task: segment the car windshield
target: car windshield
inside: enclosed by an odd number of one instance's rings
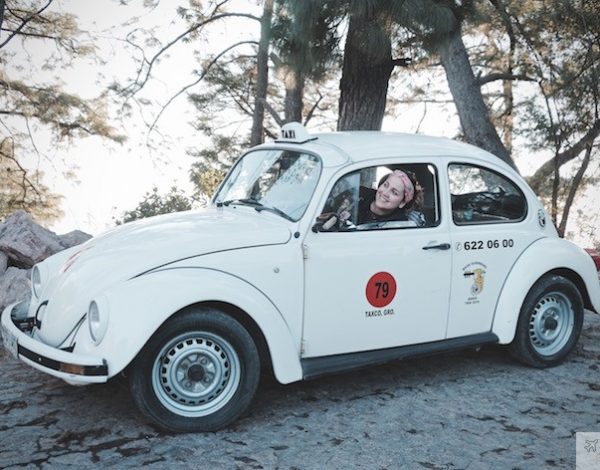
[[[257,211],[266,210],[277,214],[291,221],[297,221],[302,217],[311,198],[319,178],[321,170],[321,162],[319,158],[313,155],[294,151],[273,149],[252,151],[239,160],[224,182],[213,201],[226,205],[234,203],[254,206]]]

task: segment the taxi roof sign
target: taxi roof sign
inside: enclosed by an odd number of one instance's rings
[[[312,136],[302,124],[298,122],[290,122],[283,125],[281,129],[281,134],[280,138],[275,141],[278,142],[285,142],[304,143],[316,139],[316,137]]]

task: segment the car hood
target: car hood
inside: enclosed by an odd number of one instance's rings
[[[54,267],[45,280],[40,301],[47,301],[41,327],[37,334],[42,341],[53,346],[60,346],[86,311],[90,301],[96,296],[111,286],[151,270],[183,259],[226,250],[287,243],[291,237],[291,230],[288,222],[271,214],[257,212],[248,207],[227,207],[185,212],[150,218],[122,225],[90,240],[71,252],[65,262],[56,263],[49,257],[47,265]]]

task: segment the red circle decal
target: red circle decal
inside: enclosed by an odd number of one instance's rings
[[[368,282],[366,288],[366,297],[369,303],[374,307],[380,308],[389,305],[394,299],[396,292],[396,282],[394,278],[390,273],[384,272],[378,272],[371,277]]]

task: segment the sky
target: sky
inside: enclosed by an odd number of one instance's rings
[[[127,136],[126,144],[120,145],[94,136],[75,140],[68,148],[57,151],[51,148],[48,135],[40,128],[36,133],[36,144],[46,158],[35,158],[28,162],[30,168],[38,168],[45,172],[44,182],[51,190],[64,196],[62,207],[65,216],[49,227],[58,233],[64,233],[78,228],[94,235],[114,226],[114,218],[120,217],[124,211],[133,209],[154,185],[163,193],[173,185],[192,191],[187,175],[193,159],[185,154],[188,147],[201,146],[204,142],[190,124],[195,115],[183,96],[170,105],[159,121],[159,128],[166,141],[151,151],[146,144],[148,137],[146,122],[151,122],[158,107],[152,106],[142,112],[134,108],[134,115],[117,131]],[[126,7],[113,0],[85,1],[61,0],[55,2],[56,8],[77,16],[80,29],[88,31],[98,38],[94,44],[100,57],[108,62],[104,65],[86,59],[75,61],[71,68],[61,69],[59,77],[67,90],[84,98],[93,98],[114,79],[123,82],[134,74],[136,63],[122,40],[128,32],[136,28],[157,28],[157,35],[165,42],[176,36],[182,29],[181,21],[176,17],[175,2],[161,2],[154,11],[143,7],[143,1],[132,1]],[[190,47],[182,45],[173,48],[168,57],[155,68],[155,77],[141,93],[140,97],[162,104],[190,79],[191,69],[198,66]],[[235,42],[237,37],[248,35],[248,21],[241,27],[230,21],[222,27],[213,28],[210,41],[202,46],[204,53],[219,47],[226,41]],[[54,49],[51,43],[23,46],[19,43],[12,43],[21,58],[32,67],[41,66]],[[257,8],[252,2],[241,1],[239,8]],[[56,73],[47,72],[46,80],[54,80]],[[155,133],[150,137],[156,143],[159,139],[159,135]],[[75,177],[65,177],[65,173],[72,173]]]
[[[190,125],[195,112],[183,96],[169,106],[159,122],[159,128],[166,141],[152,151],[145,145],[148,138],[145,122],[151,121],[157,109],[156,105],[135,114],[118,130],[127,136],[127,143],[120,145],[95,137],[76,140],[66,149],[52,149],[43,130],[36,131],[36,142],[47,157],[30,161],[30,166],[44,171],[46,184],[51,190],[64,196],[62,207],[65,216],[49,227],[60,234],[77,229],[96,235],[112,227],[124,211],[134,209],[146,193],[156,186],[164,193],[173,185],[191,191],[188,174],[193,159],[186,154],[186,148],[204,146],[206,142]],[[107,62],[101,65],[88,59],[75,61],[72,67],[60,71],[59,77],[67,90],[86,98],[94,97],[113,80],[123,82],[135,73],[136,63],[123,41],[127,33],[136,28],[156,28],[156,34],[164,44],[183,30],[175,9],[178,2],[159,2],[155,9],[144,8],[142,0],[131,0],[125,7],[115,0],[82,1],[74,0],[55,0],[56,8],[76,15],[81,29],[93,33],[98,54]],[[383,131],[417,132],[453,138],[459,131],[459,122],[452,103],[401,105],[396,118],[385,117]],[[182,44],[174,47],[153,72],[154,76],[140,96],[154,103],[163,103],[190,80],[192,69],[200,67],[192,46]],[[209,36],[195,47],[201,57],[242,39],[258,37],[258,23],[246,20],[228,21],[212,28]],[[53,46],[48,43],[42,46],[26,46],[19,53],[25,63],[41,66]],[[232,10],[261,14],[256,1],[231,0]],[[517,161],[523,174],[530,174],[540,161],[526,156]],[[581,199],[580,205],[593,208],[600,200],[600,195],[597,189]],[[439,92],[443,76],[433,76],[422,86],[431,92]],[[403,82],[391,82],[390,94],[396,93]],[[53,80],[57,72],[48,73],[47,80]],[[159,142],[159,134],[152,134],[152,141]],[[309,131],[328,130],[309,126]],[[73,173],[76,177],[66,178],[65,172]],[[12,46],[18,49],[21,45],[15,42]],[[111,113],[119,113],[118,109],[112,108]],[[584,238],[581,243],[590,243]]]

